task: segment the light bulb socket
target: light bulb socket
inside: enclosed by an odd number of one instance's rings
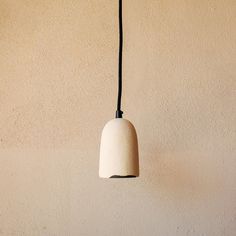
[[[116,116],[114,117],[118,118],[122,118],[123,112],[124,111],[118,110],[116,112]]]

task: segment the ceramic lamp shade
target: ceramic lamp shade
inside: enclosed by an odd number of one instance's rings
[[[135,177],[139,176],[139,165],[138,148],[138,144],[136,132],[134,127],[131,122],[125,119],[121,118],[117,118],[109,121],[105,126],[102,132],[100,151],[99,172],[99,176],[102,178],[122,178]]]

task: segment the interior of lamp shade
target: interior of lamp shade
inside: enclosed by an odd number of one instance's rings
[[[123,176],[119,175],[114,175],[109,178],[135,178],[138,176],[130,175]]]

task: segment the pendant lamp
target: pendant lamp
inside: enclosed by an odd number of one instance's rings
[[[139,163],[138,146],[137,135],[134,127],[130,121],[122,118],[121,102],[122,88],[122,62],[123,40],[123,33],[122,10],[122,0],[119,0],[119,57],[118,80],[118,91],[117,108],[115,118],[107,122],[102,132],[100,148],[99,173],[99,177],[104,178],[124,178],[139,177]]]

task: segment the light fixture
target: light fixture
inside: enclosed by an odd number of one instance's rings
[[[122,0],[119,0],[119,55],[118,78],[118,96],[117,103],[116,118],[111,120],[107,123],[103,129],[101,139],[100,151],[99,172],[99,176],[102,178],[122,178],[139,177],[139,165],[138,148],[138,144],[136,132],[134,127],[131,122],[126,119],[122,118],[121,102],[122,88],[122,62],[123,40],[123,33],[122,10]]]

